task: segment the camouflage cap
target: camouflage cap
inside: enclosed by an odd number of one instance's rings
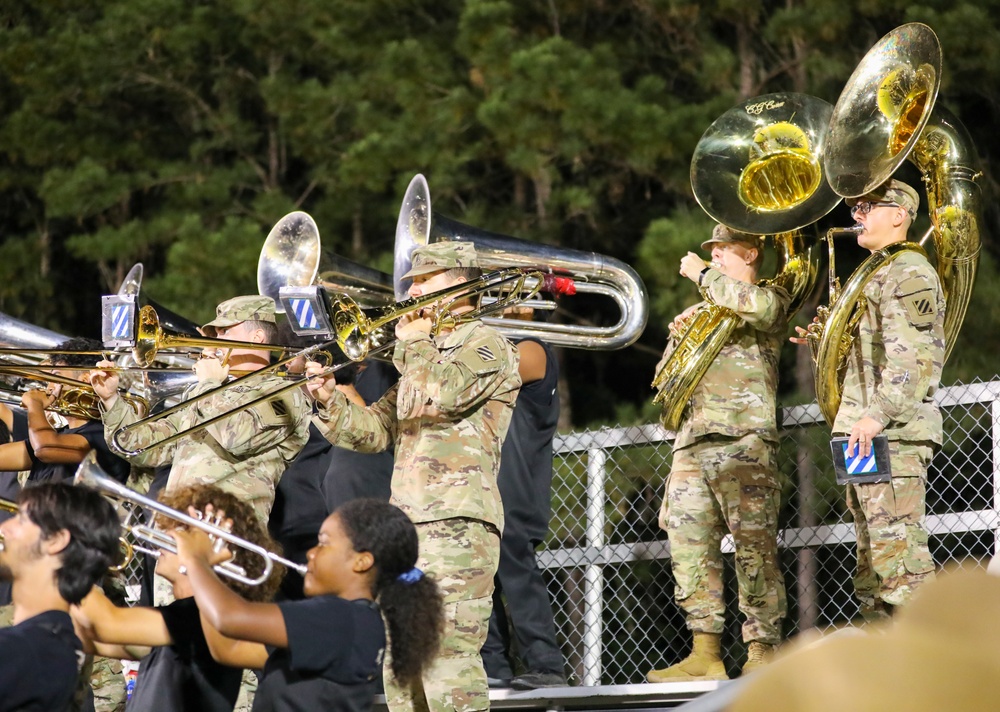
[[[259,295],[238,296],[218,304],[216,318],[201,327],[205,335],[213,337],[217,334],[217,328],[234,326],[245,321],[252,320],[276,323],[275,304],[272,298]]]
[[[910,215],[911,219],[915,217],[919,206],[919,195],[913,187],[901,181],[895,179],[891,179],[870,192],[858,197],[845,199],[845,203],[850,207],[860,202],[888,202],[897,204],[906,209]]]
[[[474,243],[467,241],[441,241],[415,248],[411,254],[411,269],[402,276],[403,280],[411,277],[454,268],[479,268],[479,263]]]
[[[720,223],[715,226],[711,238],[701,243],[701,248],[705,250],[710,250],[713,243],[743,243],[759,249],[763,246],[762,238],[758,235],[737,231],[727,226]]]

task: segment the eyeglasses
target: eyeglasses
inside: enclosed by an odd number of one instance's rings
[[[865,201],[863,202],[859,202],[851,207],[851,217],[854,218],[859,213],[862,215],[868,215],[873,207],[888,206],[897,207],[902,207],[898,203],[890,202],[881,202]]]

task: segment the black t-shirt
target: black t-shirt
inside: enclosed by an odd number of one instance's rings
[[[547,364],[544,378],[523,385],[518,395],[507,436],[502,446],[498,478],[498,486],[503,504],[507,528],[518,527],[533,541],[539,542],[545,539],[548,532],[550,513],[552,468],[552,441],[558,422],[560,405],[557,391],[558,377],[558,363],[551,346],[537,339],[532,338],[515,341],[535,341],[545,350]]]
[[[81,643],[75,634],[69,614],[62,611],[46,611],[9,628],[0,629],[0,712],[64,712],[72,701],[83,656]]]
[[[283,539],[303,534],[311,534],[314,540],[328,513],[324,502],[321,484],[328,467],[329,453],[333,446],[320,432],[313,423],[309,424],[309,438],[303,449],[287,468],[277,484],[274,503],[268,523],[272,536],[284,545]]]
[[[376,603],[365,600],[348,601],[332,594],[303,600],[279,603],[287,631],[288,647],[273,650],[265,666],[264,675],[256,693],[253,712],[311,712],[318,709],[327,712],[363,712],[372,708],[386,640],[382,619]]]
[[[316,545],[319,530],[328,513],[322,487],[322,483],[328,469],[330,452],[333,447],[314,425],[309,425],[309,438],[304,448],[284,472],[276,487],[275,499],[270,515],[268,526],[273,537],[281,546],[285,557],[294,562],[305,564],[307,551]],[[304,598],[302,577],[296,572],[289,570],[282,581],[278,596],[282,600],[298,600]]]
[[[103,424],[99,421],[88,421],[80,427],[59,430],[60,434],[68,435],[75,434],[82,436],[96,453],[98,465],[110,477],[123,484],[128,480],[130,469],[128,462],[112,453],[105,440]],[[44,463],[37,459],[28,437],[27,414],[14,411],[14,440],[24,440],[32,465],[28,480],[30,482],[59,481],[73,478],[78,466],[74,464],[54,464]]]
[[[242,669],[224,666],[213,659],[203,632],[195,599],[191,597],[178,600],[157,609],[161,614],[173,641],[172,645],[153,648],[149,655],[142,659],[134,690],[126,708],[128,712],[232,712],[238,696],[242,677]]]

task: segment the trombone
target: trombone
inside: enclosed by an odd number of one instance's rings
[[[120,564],[114,565],[109,567],[108,571],[112,573],[116,573],[121,571],[127,567],[134,558],[136,548],[123,536],[119,538],[123,560]],[[0,498],[0,511],[4,511],[16,514],[20,511],[17,503],[12,501]],[[0,551],[4,550],[4,538],[2,532],[0,532]]]
[[[101,420],[100,399],[88,383],[43,370],[36,372],[31,367],[9,365],[0,361],[0,376],[6,375],[59,384],[66,386],[55,401],[46,410],[68,417],[75,417],[90,420]],[[148,411],[148,403],[145,399],[124,391],[119,394],[138,416],[144,416]],[[49,369],[62,368],[58,366],[48,366]],[[94,370],[94,366],[88,366],[87,371]]]
[[[425,312],[433,321],[431,335],[492,313],[499,312],[531,298],[551,284],[552,275],[520,268],[507,268],[431,293],[375,309],[370,317],[350,296],[339,295],[329,308],[337,344],[352,363],[388,349],[395,343],[385,327],[407,314]],[[131,449],[122,444],[122,437],[133,429],[156,422],[216,394],[219,389],[213,389],[154,415],[118,429],[111,438],[111,446],[125,457],[135,457],[206,428],[237,413],[258,406],[302,385],[310,377],[302,376],[238,407],[209,418],[191,427],[140,447]],[[250,379],[275,370],[301,357],[306,357],[328,346],[329,342],[309,346],[281,361],[238,378],[219,388],[236,387]],[[331,365],[315,376],[326,376],[349,364],[345,362]],[[480,300],[479,304],[467,312],[455,313],[457,307],[467,304],[469,300]],[[480,303],[484,294],[497,290],[501,292],[487,304]]]
[[[107,496],[133,503],[163,515],[183,525],[204,531],[217,542],[225,542],[236,548],[240,548],[263,558],[263,572],[255,578],[249,577],[244,569],[231,560],[215,565],[214,570],[221,575],[250,586],[260,585],[268,579],[276,562],[304,576],[307,567],[289,560],[262,547],[233,534],[220,526],[176,510],[157,501],[139,494],[114,480],[103,473],[96,460],[96,455],[92,450],[81,463],[74,478],[74,484],[94,489]],[[160,550],[177,553],[176,543],[171,536],[150,526],[140,525],[123,525],[128,533],[152,546],[153,550],[142,547],[134,547],[141,551],[158,557]]]
[[[289,349],[285,346],[221,339],[202,336],[198,337],[189,335],[168,333],[161,327],[159,318],[153,306],[146,304],[139,311],[135,343],[132,349],[133,356],[138,366],[150,367],[161,349],[189,348],[226,350],[230,353],[236,348],[262,350],[283,354]],[[225,364],[228,360],[228,355],[222,360]]]

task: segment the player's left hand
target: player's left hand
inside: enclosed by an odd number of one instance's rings
[[[855,423],[851,430],[846,453],[847,457],[853,457],[855,452],[854,447],[857,443],[860,454],[867,458],[870,455],[872,447],[872,439],[883,431],[883,426],[872,418],[866,416]]]

